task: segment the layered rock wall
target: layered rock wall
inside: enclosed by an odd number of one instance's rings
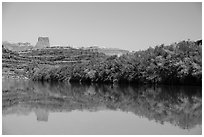
[[[40,37],[39,36],[38,41],[35,47],[37,48],[41,48],[50,47],[49,38],[47,37]]]

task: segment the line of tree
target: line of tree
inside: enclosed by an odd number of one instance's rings
[[[139,51],[132,53],[125,54],[119,57],[115,56],[111,56],[102,60],[93,59],[88,62],[70,65],[57,66],[45,66],[37,68],[34,68],[30,76],[31,80],[42,81],[54,81],[87,82],[110,83],[133,83],[148,84],[146,83],[155,84],[192,84],[201,85],[202,81],[202,44],[193,41],[187,40],[189,41],[183,41],[166,46],[163,44],[143,51]]]

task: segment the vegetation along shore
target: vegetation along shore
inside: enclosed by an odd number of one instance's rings
[[[105,50],[100,49],[96,47],[83,48],[61,47],[50,47],[25,49],[21,51],[9,50],[3,43],[2,48],[2,71],[3,77],[8,77],[27,78],[36,81],[51,81],[74,82],[97,83],[126,83],[149,84],[184,84],[201,85],[202,81],[202,40],[196,41],[192,41],[188,40],[168,45],[163,44],[152,48],[151,47],[146,50],[141,51],[129,52],[124,51],[124,54],[106,54]]]

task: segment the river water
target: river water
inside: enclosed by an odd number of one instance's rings
[[[138,135],[161,134],[166,135],[177,134],[202,134],[202,88],[195,86],[148,86],[112,85],[103,85],[93,84],[89,85],[81,84],[33,82],[26,80],[2,79],[2,133],[5,135],[16,135],[20,134],[35,135],[41,135],[45,134],[50,135],[68,135],[80,134],[109,135]]]

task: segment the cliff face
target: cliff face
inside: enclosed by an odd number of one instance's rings
[[[102,48],[95,46],[86,48],[85,49],[93,50],[91,51],[103,53],[109,56],[111,56],[115,55],[120,56],[124,54],[129,53],[129,51],[128,50],[124,50],[116,48]]]
[[[35,47],[36,48],[41,48],[50,47],[49,38],[47,37],[40,37],[39,36],[38,41]]]
[[[5,46],[3,47],[13,51],[21,51],[33,49],[33,47],[30,43],[26,42],[26,43],[21,42],[17,43],[10,43],[6,41],[4,41],[3,43],[2,41],[2,45]]]

